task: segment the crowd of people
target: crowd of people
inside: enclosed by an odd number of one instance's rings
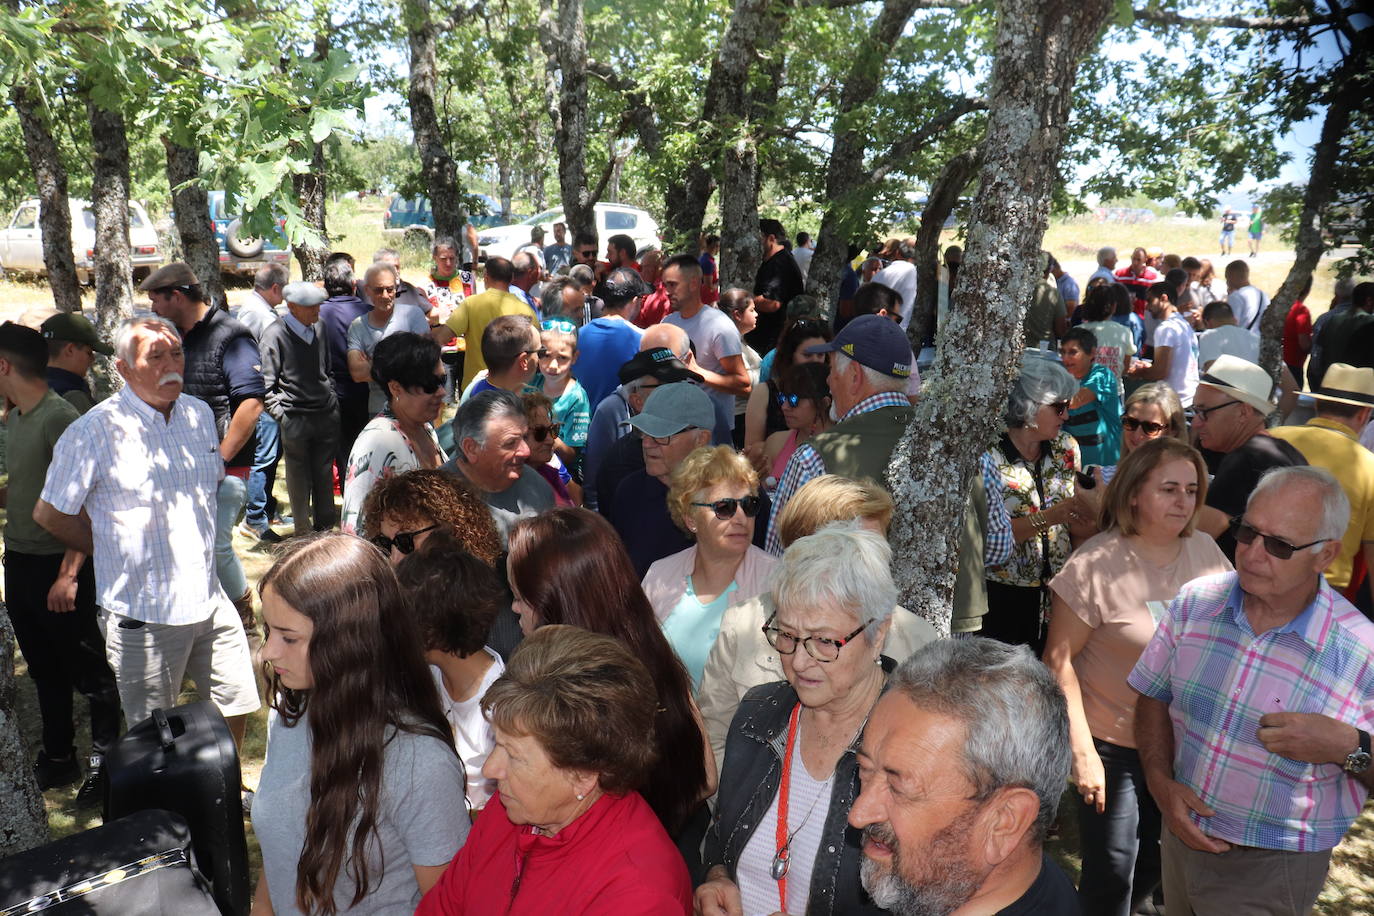
[[[1209,262],[1138,248],[1124,267],[1107,248],[1083,288],[1046,252],[999,438],[979,457],[959,524],[950,638],[900,603],[887,532],[895,511],[885,469],[922,396],[911,338],[917,276],[912,239],[852,252],[836,308],[804,293],[810,241],[767,218],[758,224],[764,259],[752,290],[719,287],[714,236],[692,253],[637,252],[629,237],[569,237],[561,223],[505,261],[438,238],[427,284],[404,282],[396,252],[383,249],[361,273],[347,254],[331,255],[320,286],[265,266],[235,316],[209,301],[187,264],[165,265],[143,282],[154,312],[127,320],[109,343],[79,314],[0,326],[0,391],[9,403],[5,599],[38,694],[44,731],[34,774],[44,789],[82,781],[79,802],[98,798],[105,756],[121,728],[175,702],[186,677],[221,710],[240,743],[247,716],[270,704],[266,765],[244,801],[264,856],[252,913],[954,914],[1138,913],[1198,913],[1304,913],[1322,888],[1331,854],[1373,788],[1374,642],[1368,571],[1374,560],[1374,456],[1361,441],[1374,411],[1374,370],[1357,344],[1374,318],[1374,284],[1337,287],[1352,299],[1314,327],[1298,319],[1281,385],[1258,365],[1258,324],[1269,302],[1239,260],[1225,265],[1226,292],[1213,288]],[[1045,852],[1070,783],[1083,863],[1077,888]],[[97,352],[112,356],[125,387],[96,403],[84,378]],[[90,700],[92,748],[83,770],[75,750],[73,691]],[[248,542],[275,550],[272,567],[252,590],[237,553]],[[961,251],[945,251],[945,286],[956,287]],[[289,515],[272,495],[283,462]]]

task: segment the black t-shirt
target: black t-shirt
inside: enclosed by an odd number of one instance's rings
[[[598,468],[595,481],[599,511],[604,515],[609,516],[610,507],[619,484],[635,471],[643,471],[645,466],[642,448],[642,437],[635,429],[613,443],[607,448]]]
[[[754,293],[782,303],[779,309],[770,313],[759,312],[755,329],[745,336],[745,341],[762,356],[775,347],[785,320],[786,308],[792,299],[804,291],[804,282],[801,272],[789,250],[781,249],[761,264],[756,274]]]
[[[1286,441],[1264,434],[1254,436],[1238,448],[1224,455],[1219,463],[1207,493],[1206,504],[1231,517],[1240,515],[1244,512],[1247,500],[1264,473],[1271,468],[1304,465],[1308,463],[1299,450]],[[1217,538],[1217,543],[1230,561],[1234,563],[1236,543],[1229,529]]]
[[[1077,916],[1081,911],[1077,892],[1067,876],[1047,855],[1042,854],[1042,867],[1035,881],[1017,901],[998,912],[997,916],[1065,916]]]

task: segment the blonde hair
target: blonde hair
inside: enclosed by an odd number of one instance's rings
[[[824,474],[809,481],[799,489],[783,508],[777,522],[777,532],[781,545],[785,548],[797,540],[815,533],[823,526],[832,522],[856,519],[877,521],[882,532],[885,536],[894,514],[894,504],[890,495],[871,479],[855,480],[832,474]]]
[[[1139,531],[1133,503],[1149,475],[1160,465],[1170,460],[1181,459],[1190,461],[1196,469],[1198,487],[1194,511],[1178,537],[1186,538],[1192,535],[1205,501],[1208,483],[1208,472],[1201,454],[1187,443],[1168,435],[1145,442],[1122,459],[1113,478],[1106,491],[1100,513],[1099,528],[1104,532],[1116,527],[1125,536],[1136,535]]]
[[[730,446],[702,446],[691,452],[671,474],[667,503],[672,521],[685,532],[689,530],[685,520],[690,513],[692,502],[700,500],[702,491],[724,482],[740,483],[756,494],[758,489],[758,475],[750,462]]]

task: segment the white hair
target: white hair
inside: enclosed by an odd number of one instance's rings
[[[859,519],[826,524],[812,534],[795,540],[784,553],[776,574],[773,592],[776,605],[807,607],[826,605],[843,608],[855,614],[857,624],[867,624],[864,635],[871,643],[880,625],[892,616],[899,595],[891,574],[891,548],[884,537],[863,526]]]
[[[876,391],[906,393],[909,383],[909,379],[894,377],[858,363],[867,385]],[[842,374],[847,371],[850,364],[857,362],[846,354],[836,350],[833,355],[836,362],[835,367],[838,373]]]
[[[394,282],[399,280],[398,270],[390,264],[382,261],[376,261],[368,267],[364,275],[363,280],[365,287],[371,287],[374,278],[380,273],[385,272],[391,274]]]
[[[1247,500],[1247,510],[1252,502],[1263,493],[1293,484],[1306,483],[1320,490],[1320,523],[1314,535],[1322,540],[1308,549],[1313,552],[1319,552],[1328,541],[1341,540],[1347,530],[1352,513],[1349,499],[1344,489],[1334,475],[1325,468],[1309,465],[1273,468],[1264,473]]]
[[[115,339],[116,357],[128,364],[132,364],[136,355],[134,345],[134,339],[138,332],[145,329],[170,332],[178,340],[182,339],[179,330],[174,323],[167,319],[157,315],[134,316],[124,320],[117,329]]]
[[[1004,420],[1009,428],[1034,428],[1037,413],[1042,406],[1060,401],[1070,401],[1079,388],[1078,383],[1059,363],[1036,356],[1028,356],[1023,361],[1022,370],[1015,381],[1009,394]]]
[[[1097,251],[1097,262],[1099,266],[1106,266],[1107,261],[1116,259],[1117,255],[1116,248],[1109,246],[1104,246]]]

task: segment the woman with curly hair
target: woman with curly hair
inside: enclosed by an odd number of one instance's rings
[[[253,805],[252,822],[263,853],[263,872],[254,897],[254,914],[411,913],[464,843],[471,822],[463,813],[464,773],[420,650],[420,637],[404,609],[396,575],[376,547],[343,533],[325,533],[292,543],[259,585],[266,632],[262,653],[275,719],[270,726],[266,759]]]
[[[394,565],[423,544],[430,533],[442,528],[450,530],[463,549],[489,566],[494,566],[502,551],[500,538],[487,506],[467,483],[451,474],[437,470],[414,470],[379,480],[364,503],[362,535],[380,548]]]

